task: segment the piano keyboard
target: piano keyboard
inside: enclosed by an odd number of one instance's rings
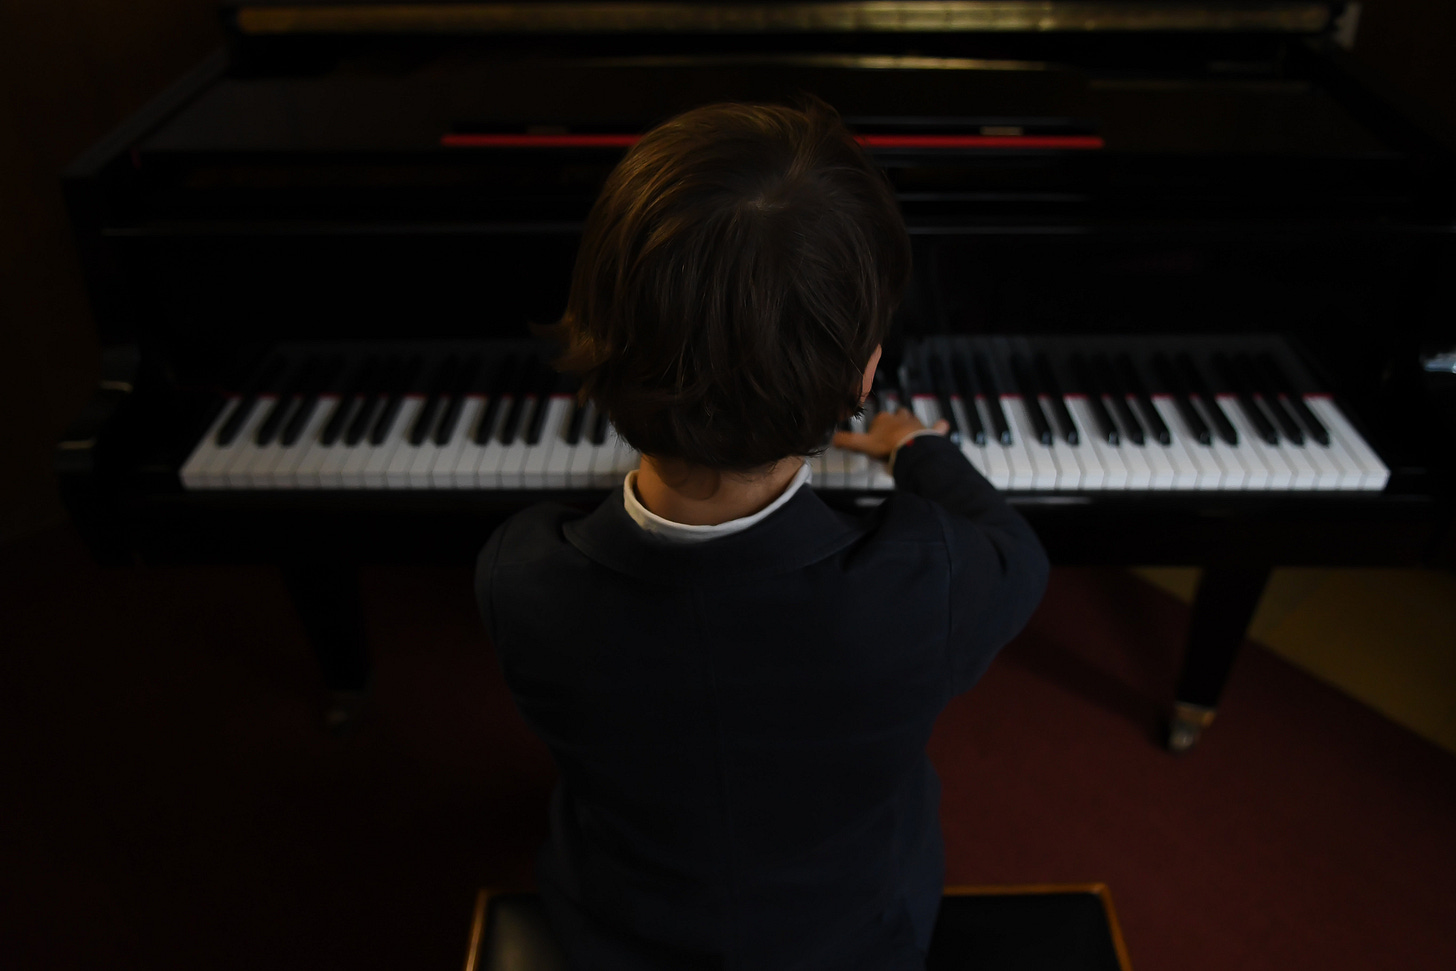
[[[1010,492],[1087,493],[1142,491],[1372,491],[1384,488],[1390,472],[1330,397],[1313,388],[1298,361],[1277,338],[936,338],[907,344],[897,389],[885,380],[847,426],[863,430],[877,409],[897,409],[905,399],[927,426],[945,417],[965,456],[999,489]],[[244,389],[229,395],[180,468],[181,481],[188,490],[560,490],[612,488],[640,459],[592,404],[579,405],[570,389],[542,363],[536,347],[457,349],[427,355],[418,348],[348,349],[301,346],[277,352]],[[810,458],[816,489],[879,492],[894,489],[884,462],[832,447]]]

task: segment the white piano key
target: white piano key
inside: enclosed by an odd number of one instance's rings
[[[1127,467],[1122,456],[1120,447],[1111,445],[1095,433],[1097,426],[1086,398],[1080,395],[1068,395],[1067,400],[1069,409],[1080,429],[1086,430],[1087,434],[1079,447],[1091,449],[1091,458],[1095,461],[1098,474],[1084,474],[1083,490],[1099,487],[1093,484],[1100,480],[1100,489],[1118,491],[1127,489],[1128,477]],[[1090,464],[1084,460],[1084,471]]]
[[[1148,434],[1145,438],[1145,443],[1142,450],[1151,471],[1151,480],[1150,487],[1154,490],[1172,490],[1175,485],[1176,476],[1171,456],[1172,445],[1164,446],[1154,435]]]
[[[562,436],[558,434],[570,412],[572,402],[568,396],[553,395],[538,403],[536,407],[545,407],[546,415],[542,422],[541,433],[536,444],[527,446],[528,450],[522,470],[523,487],[529,489],[544,489],[546,485],[546,468],[552,452],[559,442],[565,448]]]
[[[509,395],[503,395],[491,421],[491,427],[485,443],[475,448],[477,458],[473,478],[473,487],[477,489],[490,490],[502,488],[501,467],[506,448],[500,441],[500,434],[510,409],[513,398]]]
[[[440,401],[426,436],[418,446],[414,446],[414,455],[405,474],[405,486],[414,489],[426,489],[434,487],[434,471],[436,463],[443,448],[435,442],[434,434],[445,409],[449,407],[451,401],[447,397]],[[421,406],[421,412],[427,403],[427,399]],[[454,434],[459,433],[458,424]],[[415,421],[411,421],[412,432]]]
[[[1057,478],[1055,489],[1059,491],[1074,491],[1082,489],[1082,475],[1081,446],[1074,446],[1067,442],[1054,416],[1054,407],[1050,396],[1043,394],[1038,396],[1038,403],[1051,424],[1053,439],[1050,449],[1057,469]]]
[[[824,487],[832,489],[843,489],[848,487],[848,470],[850,453],[838,447],[831,445],[824,454]]]
[[[925,426],[929,428],[942,418],[939,401],[936,397],[928,395],[915,395],[911,401],[911,407],[918,420]],[[979,456],[973,458],[967,453],[968,447],[974,451],[975,446],[969,443],[969,439],[963,437],[961,447],[962,451],[975,465],[977,460],[984,462],[985,460]],[[962,412],[956,414],[958,422],[964,417]],[[959,424],[963,434],[968,426],[964,424]],[[954,408],[956,403],[952,402],[952,408]]]
[[[1084,445],[1072,446],[1061,435],[1054,435],[1053,443],[1050,449],[1057,471],[1054,488],[1058,491],[1080,491],[1083,487],[1083,465],[1082,456],[1088,453]]]
[[[570,489],[589,488],[593,486],[593,468],[600,447],[592,444],[591,437],[596,419],[597,406],[589,402],[586,413],[583,417],[581,438],[571,456],[567,471],[567,484]]]
[[[347,445],[342,438],[340,443],[345,445],[346,457],[338,473],[338,487],[346,489],[361,489],[366,487],[365,471],[377,449],[371,442],[371,434],[373,426],[385,404],[381,398],[370,411],[362,436],[352,445]],[[359,408],[368,408],[369,402],[366,398]],[[351,422],[359,416],[355,414],[351,418]]]
[[[572,460],[581,442],[580,436],[576,446],[566,440],[572,415],[576,408],[576,399],[569,395],[561,399],[565,405],[557,410],[556,421],[553,426],[552,418],[548,416],[547,434],[552,435],[553,441],[544,474],[545,488],[562,489],[567,487]]]
[[[1337,438],[1344,450],[1360,471],[1359,488],[1372,491],[1382,490],[1389,481],[1389,470],[1344,415],[1330,397],[1323,395],[1305,395],[1305,402],[1317,418],[1324,423],[1331,436],[1332,445]]]
[[[953,396],[951,400],[952,409],[962,434],[961,451],[980,474],[990,480],[986,445],[975,443],[970,433],[970,424],[967,419],[966,402],[958,396]]]
[[[1174,470],[1174,489],[1187,491],[1202,490],[1216,490],[1222,477],[1222,473],[1209,448],[1198,441],[1191,428],[1187,425],[1173,400],[1167,396],[1154,396],[1152,400],[1155,408],[1169,430],[1172,442],[1168,449],[1168,456]]]
[[[1036,467],[1033,463],[1024,437],[1018,434],[1014,425],[1010,425],[1010,420],[1008,416],[1008,424],[1011,428],[1012,442],[1010,446],[1002,446],[1010,468],[1010,490],[1022,491],[1032,489],[1036,478]],[[1001,395],[1000,400],[1003,413],[1008,413],[1013,405],[1019,405],[1019,395]]]
[[[347,404],[348,410],[340,436],[329,450],[319,470],[320,487],[324,489],[346,489],[346,470],[351,470],[351,463],[356,464],[353,473],[362,487],[362,472],[364,457],[360,454],[368,442],[363,440],[350,446],[347,441],[348,432],[361,410],[367,407],[367,398],[356,397]]]
[[[278,437],[281,433],[282,421],[279,428],[267,445],[259,445],[256,440],[257,430],[248,437],[246,456],[241,462],[230,467],[230,474],[238,488],[252,489],[265,487],[272,469],[276,464],[282,452],[282,447]],[[285,400],[280,403],[284,410],[285,423],[288,411],[297,402]],[[268,419],[265,412],[264,423]]]
[[[1217,433],[1216,426],[1201,400],[1192,399],[1193,406],[1211,430],[1212,442],[1209,448],[1222,473],[1220,487],[1223,491],[1240,491],[1250,488],[1251,469],[1250,458],[1241,452],[1240,447],[1243,442],[1243,436],[1239,436],[1239,445],[1230,445]]]
[[[224,481],[220,473],[227,463],[226,450],[218,446],[216,440],[218,432],[238,405],[239,397],[233,396],[226,399],[217,416],[199,440],[180,470],[180,477],[184,486],[189,489],[219,488]]]
[[[983,473],[995,488],[1001,491],[1010,490],[1012,481],[1012,468],[1007,449],[996,438],[986,401],[983,396],[976,396],[973,403],[981,418],[987,437],[987,442],[982,452],[982,457],[986,467]]]
[[[1124,435],[1120,442],[1120,453],[1127,470],[1127,482],[1125,488],[1131,491],[1143,491],[1151,489],[1152,472],[1146,452],[1146,446],[1138,446]]]
[[[1315,482],[1314,489],[1332,491],[1341,488],[1342,471],[1339,463],[1329,448],[1318,443],[1314,438],[1307,435],[1305,441],[1304,454],[1315,470]]]
[[[595,447],[592,459],[592,487],[610,489],[620,484],[620,480],[616,476],[616,454],[620,441],[614,427],[608,423],[604,445]]]
[[[1289,468],[1275,448],[1259,437],[1252,423],[1244,413],[1236,398],[1232,396],[1219,396],[1219,403],[1238,433],[1240,454],[1247,459],[1250,475],[1245,487],[1252,490],[1286,490],[1292,478]]]
[[[293,471],[294,487],[302,489],[317,489],[323,487],[324,469],[331,456],[343,450],[341,434],[331,445],[326,445],[321,441],[322,433],[340,407],[347,408],[348,402],[341,402],[338,395],[321,395],[318,400],[316,413],[322,413],[323,419],[311,437],[309,447]]]
[[[270,478],[269,487],[279,489],[314,488],[318,482],[316,476],[310,475],[306,484],[300,482],[299,468],[313,450],[332,409],[321,397],[315,403],[315,407],[292,445],[284,446],[278,462],[274,465]]]
[[[284,458],[287,448],[281,441],[283,432],[297,408],[301,407],[301,396],[290,396],[290,400],[281,401],[282,414],[274,435],[267,445],[255,445],[252,457],[248,462],[246,470],[247,482],[245,487],[257,489],[276,488],[275,471]]]
[[[847,488],[859,490],[869,490],[872,476],[869,456],[862,452],[845,450],[847,455],[846,464]],[[863,414],[850,417],[851,430],[858,433],[865,433],[868,429],[868,420]]]
[[[824,455],[828,448],[810,456],[809,458],[814,487],[823,489],[825,480],[825,460]]]
[[[1359,463],[1346,447],[1341,437],[1330,430],[1326,423],[1326,430],[1329,434],[1330,444],[1321,448],[1324,454],[1339,471],[1339,475],[1336,489],[1343,491],[1362,489],[1365,477]],[[1312,396],[1305,396],[1306,404],[1314,411]],[[1322,416],[1316,414],[1317,419]]]
[[[1279,450],[1281,455],[1289,466],[1293,474],[1290,489],[1304,491],[1312,490],[1316,488],[1319,475],[1315,465],[1310,458],[1305,444],[1296,444],[1289,439],[1281,435]]]
[[[254,407],[236,436],[225,451],[229,454],[222,473],[226,488],[249,488],[248,468],[258,452],[255,439],[257,429],[266,419],[276,400],[274,395],[259,395],[256,400]]]
[[[528,393],[516,433],[511,443],[504,445],[499,464],[499,488],[508,490],[524,488],[524,474],[526,461],[531,449],[525,441],[525,431],[533,417],[535,409],[541,404],[539,395]]]
[[[371,444],[368,458],[362,471],[363,487],[370,489],[382,489],[388,487],[396,453],[409,448],[406,441],[409,425],[413,418],[415,410],[410,400],[417,396],[408,396],[403,398],[383,441],[377,445]],[[372,427],[360,443],[369,442],[372,438]],[[400,473],[407,469],[406,464]]]
[[[1103,465],[1091,440],[1091,435],[1080,410],[1071,408],[1074,397],[1085,405],[1085,397],[1080,395],[1064,395],[1063,400],[1067,403],[1069,413],[1079,430],[1079,443],[1075,447],[1068,445],[1058,437],[1058,441],[1075,454],[1080,471],[1080,480],[1076,488],[1085,491],[1096,491],[1106,488],[1106,474]]]
[[[1032,478],[1029,488],[1038,491],[1051,491],[1057,488],[1059,473],[1051,448],[1041,444],[1035,433],[1035,427],[1023,401],[1019,396],[1004,396],[1003,400],[1009,424],[1016,441],[1020,443],[1032,466]]]
[[[410,473],[416,457],[424,446],[411,444],[410,439],[414,425],[427,400],[421,395],[404,395],[395,422],[390,431],[390,437],[396,441],[382,473],[383,480],[377,487],[401,489],[410,487]]]
[[[474,470],[478,460],[478,452],[483,446],[476,445],[473,439],[475,427],[481,417],[485,402],[484,396],[477,394],[464,396],[458,417],[450,439],[438,449],[430,473],[432,488],[474,488]]]

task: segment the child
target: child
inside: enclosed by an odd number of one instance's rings
[[[561,772],[537,877],[556,935],[577,969],[893,969],[922,967],[944,882],[937,779],[924,750],[936,716],[951,698],[971,687],[1040,601],[1049,565],[1034,534],[949,441],[905,412],[877,415],[867,434],[838,433],[835,444],[891,460],[897,491],[869,516],[835,513],[809,489],[807,456],[868,394],[889,322],[909,273],[909,241],[891,189],[829,109],[720,105],[694,110],[651,131],[614,170],[588,219],[561,331],[567,367],[644,459],[602,505],[588,515],[556,504],[528,508],[497,529],[479,558],[476,593],[519,710],[551,749]]]

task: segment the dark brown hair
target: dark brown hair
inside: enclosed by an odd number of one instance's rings
[[[858,407],[862,372],[886,332],[910,271],[909,240],[891,187],[828,106],[814,101],[801,108],[720,103],[690,111],[650,131],[612,172],[586,223],[566,312],[554,330],[567,344],[560,366],[581,375],[583,394],[605,409],[621,435],[640,452],[724,471],[745,471],[820,449],[828,430]]]

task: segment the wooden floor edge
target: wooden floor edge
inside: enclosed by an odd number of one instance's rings
[[[477,892],[473,912],[466,959],[464,971],[477,971],[477,965],[488,905],[491,894],[488,889],[482,889]]]
[[[1044,894],[1061,893],[1088,893],[1104,896],[1107,891],[1106,885],[1100,882],[1091,883],[986,885],[946,885],[943,890],[943,896]]]
[[[1130,961],[1125,942],[1116,913],[1109,888],[1102,884],[1098,884],[1100,896],[1104,906],[1118,961],[1122,971],[1131,971]]]

